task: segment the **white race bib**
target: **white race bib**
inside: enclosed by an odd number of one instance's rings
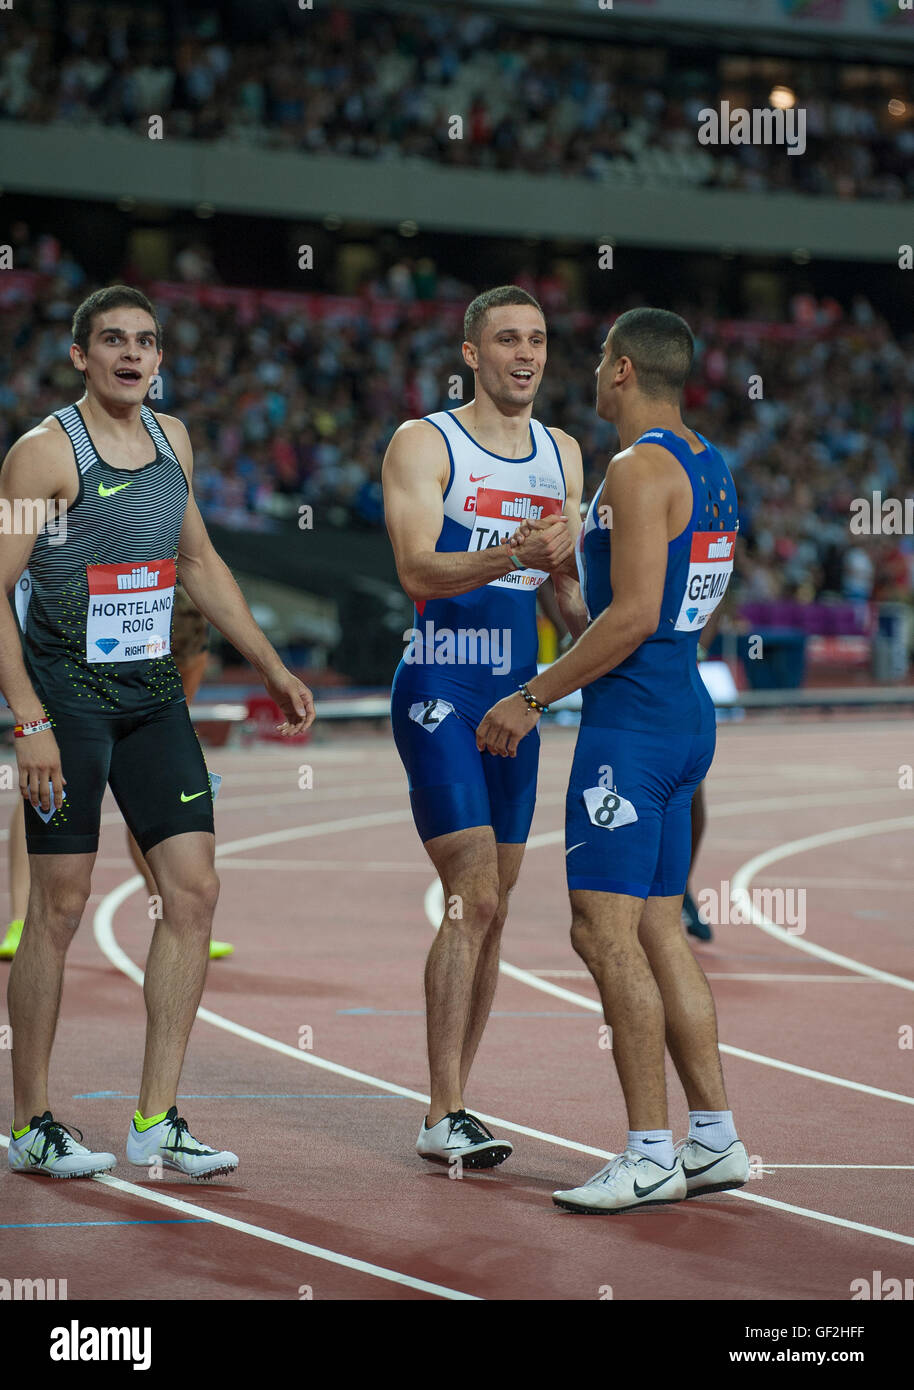
[[[523,520],[537,520],[544,516],[562,514],[562,503],[559,498],[479,488],[476,495],[475,518],[467,549],[472,552],[484,551],[504,543],[512,536]],[[502,578],[490,581],[490,586],[516,590],[535,590],[549,577],[547,572],[533,569],[514,570]]]
[[[87,566],[89,595],[86,632],[86,658],[89,663],[138,661],[165,656],[170,652],[171,622],[177,567],[173,558],[137,563],[123,563]]]
[[[692,535],[690,561],[685,591],[675,626],[676,631],[691,631],[703,628],[723,597],[732,574],[736,532],[696,532]]]
[[[454,709],[453,705],[446,701],[439,699],[433,699],[415,703],[409,707],[409,718],[420,725],[428,731],[433,733],[438,726]]]

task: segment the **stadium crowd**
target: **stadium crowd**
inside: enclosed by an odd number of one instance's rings
[[[462,299],[416,305],[409,263],[401,262],[360,298],[309,297],[291,296],[212,305],[196,287],[146,285],[159,310],[165,336],[160,398],[150,403],[186,420],[196,451],[196,490],[204,515],[229,526],[265,530],[292,523],[301,502],[313,506],[319,523],[342,528],[381,528],[380,464],[391,436],[401,420],[458,405],[473,389],[461,356],[462,306],[476,291],[464,285]],[[852,534],[849,525],[853,498],[905,497],[914,490],[914,354],[859,295],[846,307],[805,296],[793,301],[793,324],[779,325],[715,320],[691,304],[673,305],[695,329],[697,353],[684,411],[689,423],[721,446],[735,474],[740,503],[739,592],[742,599],[907,598],[912,588],[914,537]],[[0,299],[0,452],[45,415],[77,397],[80,385],[68,358],[72,310],[94,286],[54,237],[36,238],[33,264]],[[519,281],[548,304],[549,360],[535,409],[539,419],[570,431],[582,444],[588,497],[598,484],[615,444],[615,432],[594,413],[593,374],[607,323],[563,303],[554,284],[519,275]]]
[[[246,142],[263,147],[384,159],[412,155],[458,166],[620,180],[757,190],[778,189],[848,198],[902,199],[914,192],[914,109],[898,98],[904,84],[890,69],[826,65],[800,59],[735,59],[719,52],[537,33],[463,6],[400,13],[377,5],[351,11],[331,7],[300,11],[293,26],[285,15],[263,14],[264,37],[246,38],[213,12],[126,3],[66,3],[39,0],[4,17],[5,39],[0,61],[0,116],[20,121],[123,126],[146,135],[149,115],[162,115],[168,136]],[[772,65],[806,114],[806,157],[790,158],[777,144],[706,148],[697,142],[699,112],[728,100],[733,108],[768,107]],[[456,114],[464,121],[459,139],[450,118]]]

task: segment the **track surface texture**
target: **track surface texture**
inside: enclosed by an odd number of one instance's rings
[[[211,965],[183,1076],[179,1109],[198,1138],[241,1155],[238,1173],[211,1186],[151,1177],[123,1156],[142,1060],[144,1013],[139,980],[151,929],[145,893],[128,860],[118,810],[108,795],[92,901],[71,949],[52,1070],[54,1115],[120,1158],[112,1178],[67,1183],[0,1172],[2,1267],[67,1280],[69,1299],[331,1300],[848,1299],[853,1278],[912,1275],[914,1078],[911,916],[914,793],[898,786],[911,744],[904,720],[804,720],[723,725],[707,789],[709,821],[693,884],[723,900],[712,943],[692,943],[716,995],[728,1095],[755,1174],[745,1189],[612,1218],[574,1216],[552,1206],[551,1191],[581,1183],[625,1143],[625,1115],[592,984],[570,946],[561,819],[575,731],[545,728],[536,821],[503,938],[503,975],[466,1100],[516,1151],[502,1168],[460,1177],[418,1159],[414,1147],[427,1093],[422,978],[436,907],[435,877],[411,823],[405,781],[389,736],[332,732],[305,745],[211,750],[208,763],[224,777],[216,811],[221,896],[214,934],[235,943],[235,957]],[[677,1139],[687,1132],[686,1103],[670,1066],[671,1122]],[[12,1115],[9,1064],[0,1068],[4,1135]]]

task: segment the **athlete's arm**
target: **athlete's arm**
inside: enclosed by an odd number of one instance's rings
[[[565,655],[527,685],[540,704],[547,704],[599,678],[626,659],[658,628],[667,565],[669,518],[677,481],[666,463],[667,453],[654,445],[638,445],[616,456],[608,467],[602,496],[612,506],[613,530],[611,573],[613,600]],[[518,694],[497,703],[485,716],[477,732],[477,745],[492,752],[514,756],[518,741],[536,724],[536,718]]]
[[[580,513],[583,484],[583,465],[580,447],[570,435],[560,430],[553,430],[560,452],[565,479],[566,497],[564,512],[568,519],[568,534],[575,547],[582,524]],[[574,548],[571,553],[559,568],[551,573],[558,605],[563,619],[573,639],[577,640],[586,629],[588,622],[587,610],[580,590]]]
[[[13,523],[0,525],[0,576],[4,594],[9,594],[27,567],[37,535],[47,519],[47,500],[64,498],[69,477],[65,476],[65,456],[61,450],[61,440],[69,450],[69,442],[55,423],[51,425],[42,424],[24,435],[10,450],[0,470],[0,508]],[[28,723],[44,718],[43,706],[26,671],[17,621],[9,602],[0,600],[0,687],[17,723]],[[60,807],[65,779],[61,772],[59,748],[51,730],[15,740],[21,794],[46,812],[50,806],[50,788],[53,784],[55,805]]]
[[[504,544],[481,551],[436,552],[435,548],[444,521],[444,495],[449,471],[447,451],[440,432],[426,421],[412,420],[399,427],[388,447],[382,469],[385,517],[401,585],[413,601],[461,595],[512,572],[512,553],[527,567],[552,568],[544,559],[557,563],[569,546],[564,523],[552,526],[517,548]]]
[[[158,419],[187,476],[189,492],[179,543],[178,571],[181,582],[195,606],[237,649],[258,671],[267,691],[280,707],[287,719],[281,730],[286,734],[298,733],[310,726],[314,718],[313,698],[310,691],[288,670],[255,621],[241,591],[228,567],[213,547],[192,492],[192,451],[186,428],[174,417],[158,414]]]

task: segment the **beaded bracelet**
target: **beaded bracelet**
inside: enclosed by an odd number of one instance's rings
[[[518,687],[519,692],[529,707],[540,713],[544,713],[549,712],[549,706],[540,703],[536,698],[529,690],[526,684]]]

